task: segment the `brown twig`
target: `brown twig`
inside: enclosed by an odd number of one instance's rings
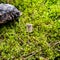
[[[22,60],[26,60],[30,57],[34,56],[36,54],[41,51],[41,47],[40,50],[37,50],[30,53],[25,56],[22,56]]]

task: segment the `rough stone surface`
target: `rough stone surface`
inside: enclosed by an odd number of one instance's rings
[[[11,21],[19,17],[20,16],[20,12],[17,8],[12,5],[8,4],[0,4],[0,24],[5,23],[8,21]]]

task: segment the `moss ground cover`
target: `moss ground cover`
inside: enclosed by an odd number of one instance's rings
[[[9,3],[12,4],[18,8],[22,13],[22,14],[19,19],[18,22],[16,21],[9,23],[8,23],[4,25],[0,25],[0,60],[46,60],[44,59],[49,60],[55,60],[53,59],[57,56],[60,56],[60,50],[59,52],[60,47],[59,43],[57,47],[55,47],[55,44],[60,41],[60,0],[10,0],[10,2],[9,2],[6,0],[2,1],[4,0],[0,0],[0,4],[1,2],[5,3]],[[26,24],[29,23],[33,24],[33,32],[29,33],[30,32],[26,32]]]

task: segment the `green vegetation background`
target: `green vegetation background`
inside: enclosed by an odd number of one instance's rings
[[[0,0],[0,3],[8,3],[12,4],[18,8],[22,13],[22,14],[19,19],[19,22],[14,22],[14,25],[12,22],[9,24],[7,24],[3,26],[0,25],[0,60],[46,60],[44,59],[51,60],[55,60],[53,59],[57,56],[60,56],[60,52],[56,50],[58,48],[56,47],[55,49],[54,44],[55,43],[60,41],[60,0],[9,0],[11,1],[7,0]],[[26,23],[30,23],[33,24],[33,32],[29,33],[26,32]],[[60,46],[57,47],[60,48]]]

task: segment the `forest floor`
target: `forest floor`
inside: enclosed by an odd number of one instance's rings
[[[23,14],[19,17],[18,22],[16,21],[9,23],[8,23],[4,25],[0,25],[0,60],[55,60],[53,59],[57,56],[60,56],[60,42],[59,44],[60,38],[60,0],[14,0],[14,2],[10,3],[16,6],[22,13]],[[26,25],[27,23],[32,24],[33,28],[33,31],[31,32],[27,32],[26,27]]]

